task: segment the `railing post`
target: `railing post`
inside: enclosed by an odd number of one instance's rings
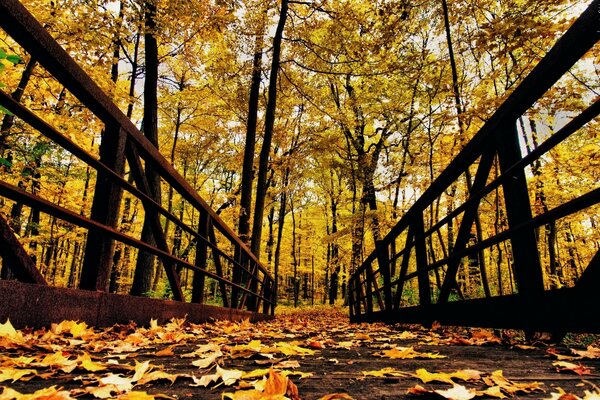
[[[386,312],[392,310],[392,290],[391,285],[390,266],[389,247],[380,240],[379,239],[376,243],[377,258],[378,262],[379,270],[383,278],[383,283],[384,303]]]
[[[416,267],[418,274],[419,299],[421,307],[431,304],[431,297],[429,273],[426,269],[427,267],[426,243],[424,235],[424,227],[422,214],[417,214],[414,221],[415,241]]]
[[[453,254],[464,250],[468,242],[472,226],[477,216],[480,200],[474,202],[465,210],[453,248]],[[487,146],[482,155],[471,190],[471,195],[476,193],[484,188],[490,172],[496,153],[493,147]],[[460,264],[460,258],[449,262],[444,281],[441,288],[438,303],[444,303],[448,301],[451,289],[456,286],[456,277]]]
[[[236,247],[234,256],[235,260],[232,267],[232,281],[235,285],[239,285],[241,282],[241,269],[243,264],[243,255],[242,250],[238,244]],[[230,306],[235,309],[238,308],[238,304],[239,290],[236,286],[232,286],[231,293]]]
[[[113,261],[114,240],[94,230],[90,230],[87,237],[81,275],[80,289],[99,291],[108,291],[109,279]],[[117,224],[122,196],[122,191],[121,187],[112,182],[108,174],[98,171],[91,211],[91,219],[100,223],[114,228]],[[117,123],[106,124],[100,147],[100,161],[120,176],[124,175],[125,155],[125,148],[127,140],[127,135]]]
[[[519,293],[529,297],[539,295],[544,289],[542,271],[534,228],[520,230],[512,236],[511,243],[514,263],[515,277]],[[515,228],[520,224],[532,219],[532,213],[524,169],[518,169],[510,172],[510,176],[502,184],[509,228]],[[521,159],[521,152],[519,147],[517,127],[515,123],[507,126],[503,130],[499,130],[496,137],[500,169],[502,174]]]
[[[205,274],[200,271],[194,271],[192,291],[192,303],[204,303]],[[196,245],[195,262],[195,266],[203,269],[207,269],[207,260],[208,248],[207,244],[204,240],[198,239]],[[198,233],[201,237],[206,238],[208,237],[209,229],[209,222],[208,213],[201,210],[200,215],[198,229]]]

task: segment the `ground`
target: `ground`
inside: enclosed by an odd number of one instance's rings
[[[434,326],[430,329],[414,326],[371,324],[350,324],[344,310],[328,308],[313,309],[282,313],[273,321],[260,323],[216,321],[208,324],[196,325],[183,320],[174,320],[164,325],[151,321],[148,327],[120,325],[105,329],[95,329],[74,321],[66,321],[43,330],[14,330],[8,321],[0,326],[0,399],[40,399],[101,398],[142,399],[161,398],[202,399],[431,399],[511,398],[518,399],[600,399],[600,374],[600,349],[594,346],[574,348],[573,338],[568,344],[525,343],[518,333]]]

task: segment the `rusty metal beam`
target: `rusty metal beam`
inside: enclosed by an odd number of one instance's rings
[[[28,283],[35,283],[43,285],[47,285],[46,281],[27,252],[23,247],[3,216],[0,213],[0,256],[3,262],[3,268],[9,268],[17,280]]]
[[[29,284],[12,281],[0,281],[0,321],[4,322],[8,317],[16,328],[31,327],[35,328],[46,327],[64,320],[76,320],[85,322],[91,326],[103,327],[119,323],[127,324],[132,321],[138,324],[147,326],[152,318],[164,323],[172,318],[185,318],[189,321],[199,323],[217,319],[222,319],[238,321],[248,319],[253,322],[271,319],[269,315],[220,307],[116,294]]]

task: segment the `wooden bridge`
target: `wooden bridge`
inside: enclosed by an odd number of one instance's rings
[[[146,323],[151,317],[162,319],[185,315],[197,322],[212,317],[266,319],[273,315],[277,297],[273,278],[246,246],[94,82],[17,0],[0,0],[0,26],[44,68],[80,101],[104,126],[98,159],[4,91],[0,91],[0,104],[28,126],[78,158],[94,171],[96,177],[93,203],[89,216],[57,205],[33,192],[26,192],[3,177],[0,181],[0,196],[52,216],[84,230],[87,239],[77,288],[50,287],[4,217],[0,216],[0,255],[13,280],[0,280],[0,319],[10,318],[16,326],[38,326],[64,319],[79,319],[99,326],[132,320]],[[534,217],[526,168],[535,165],[544,155],[582,130],[600,111],[599,99],[590,99],[589,107],[523,157],[516,129],[519,118],[598,42],[600,34],[598,15],[600,1],[595,0],[410,209],[351,277],[348,294],[351,321],[418,322],[519,329],[563,333],[567,331],[600,332],[599,308],[594,286],[600,282],[600,252],[585,260],[585,269],[573,287],[545,288],[537,231],[564,219],[581,221],[581,215],[599,210],[600,188],[596,187]],[[175,301],[163,301],[108,293],[115,242],[159,257]],[[116,229],[124,191],[142,203],[156,244],[142,241]],[[149,166],[159,174],[162,182],[181,196],[195,211],[195,229],[153,200],[145,169]],[[514,272],[516,286],[508,293],[491,291],[484,263],[501,244],[506,251],[500,264]],[[161,227],[168,220],[195,243],[194,264],[173,254]],[[478,215],[489,210],[489,204],[501,207],[509,226],[492,236],[482,237]],[[433,206],[451,188],[462,188],[468,195],[463,204],[438,219],[429,218]],[[476,270],[481,287],[480,297],[460,292],[456,278],[467,268]],[[179,276],[185,269],[193,274],[192,296],[186,300]],[[217,307],[206,305],[203,295],[208,284],[215,286],[221,303]],[[449,227],[458,226],[456,238],[443,242]],[[435,240],[446,250],[441,259],[433,249]],[[133,183],[124,178],[125,164],[131,172]],[[497,163],[500,171],[497,177],[490,174]],[[501,201],[488,197],[501,192]],[[433,278],[439,281],[439,287],[432,284]],[[224,270],[232,270],[230,280]]]

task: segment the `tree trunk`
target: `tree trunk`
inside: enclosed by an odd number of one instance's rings
[[[158,149],[158,143],[157,87],[158,79],[158,47],[155,34],[156,24],[155,20],[156,14],[156,4],[152,1],[145,1],[145,30],[144,34],[145,48],[146,74],[144,84],[144,112],[143,121],[145,137]],[[130,295],[143,295],[151,290],[153,268],[155,257],[148,252],[140,251],[138,255],[132,288]],[[150,186],[150,197],[156,202],[160,204],[161,200],[160,177],[148,162],[145,166],[145,174]],[[151,227],[151,218],[146,210],[142,232],[141,240],[155,246],[155,241]]]
[[[269,81],[268,100],[265,116],[265,127],[262,145],[259,160],[256,195],[252,233],[251,249],[257,258],[260,258],[260,254],[262,230],[262,222],[264,211],[264,205],[267,191],[266,182],[273,131],[275,117],[277,94],[277,80],[280,61],[281,45],[283,34],[288,12],[288,0],[282,0],[280,15],[273,42],[273,49],[272,62]]]
[[[238,224],[238,233],[241,240],[245,243],[249,242],[251,208],[252,196],[252,186],[254,175],[254,163],[257,123],[259,102],[260,88],[262,69],[262,61],[264,41],[264,33],[266,21],[266,7],[256,34],[251,85],[249,99],[244,152],[241,183],[240,208],[240,212]]]

